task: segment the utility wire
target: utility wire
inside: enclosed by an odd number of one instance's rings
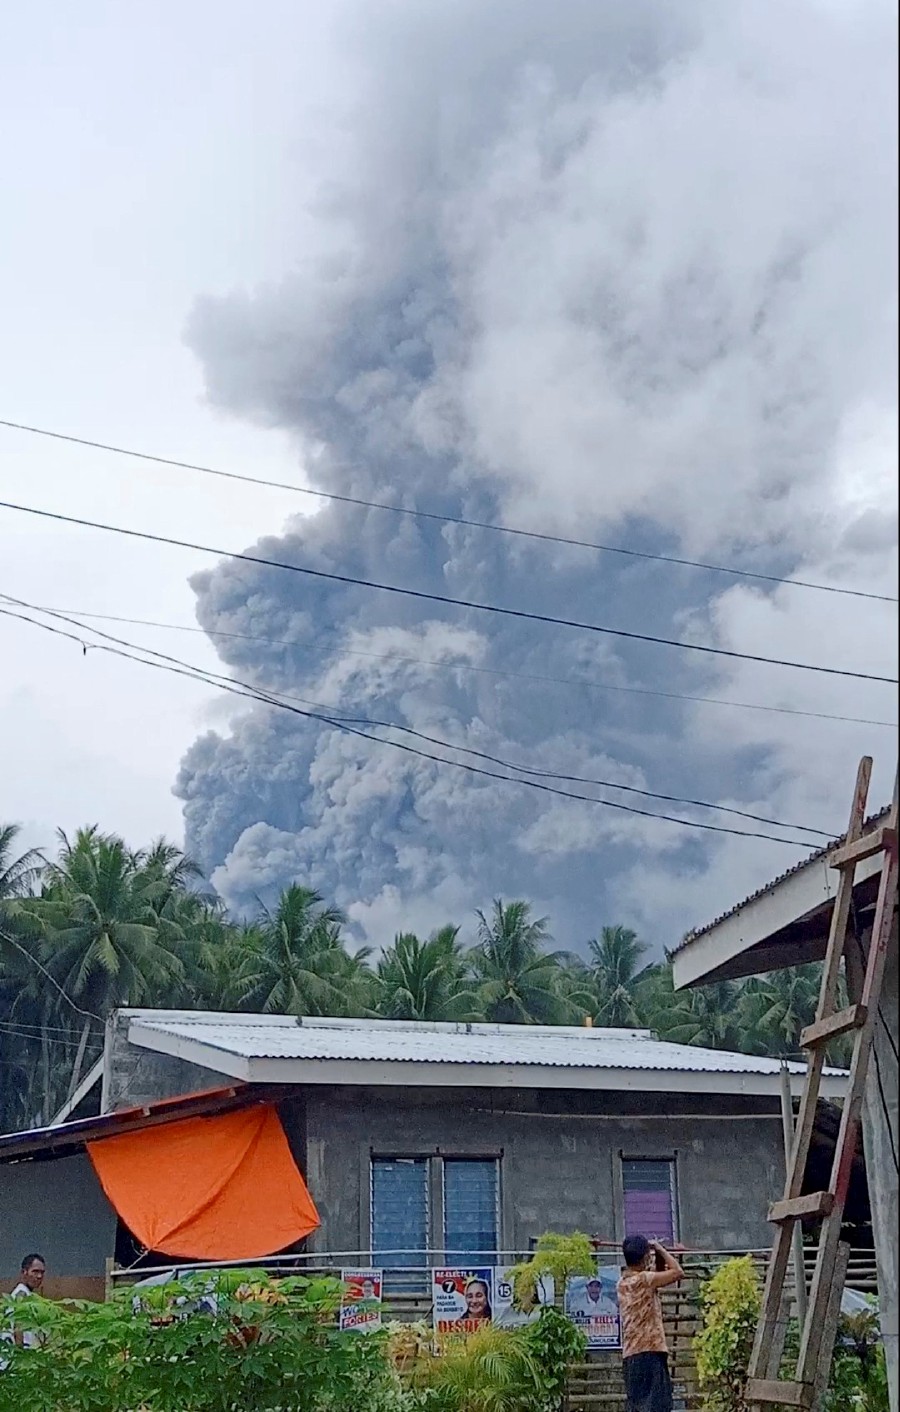
[[[583,540],[496,523],[361,498],[247,475],[165,457],[0,418],[0,426],[31,434],[166,466],[182,469],[233,481],[288,491],[319,499],[416,518],[516,536],[536,541],[569,546],[729,575],[734,577],[883,602],[898,602],[896,598],[871,592],[834,586],[673,556]]]
[[[12,502],[0,501],[0,507],[50,520],[99,530],[149,542],[158,543],[296,573],[319,580],[360,587],[423,601],[495,614],[506,617],[587,631],[633,641],[638,641],[735,660],[740,660],[853,679],[898,684],[895,678],[845,669],[775,658],[702,644],[682,642],[664,637],[562,618],[530,611],[457,598],[398,585],[392,585],[279,561],[247,553],[238,553],[193,542],[40,509]]]
[[[96,1020],[104,1028],[104,1022],[102,1017],[93,1012],[81,1009],[37,958],[5,930],[0,929],[0,937],[10,944],[31,962],[41,972],[67,1003],[82,1017]]]
[[[15,1026],[18,1030],[42,1033],[56,1033],[71,1038],[73,1031],[71,1025],[45,1025],[39,1022],[33,1022],[19,1019],[12,1015],[6,1020],[0,1021],[0,1028],[7,1023]],[[98,1030],[93,1030],[92,1033],[99,1034]]]
[[[318,721],[346,734],[386,746],[434,763],[448,765],[471,774],[522,786],[548,794],[594,804],[633,815],[673,823],[689,828],[746,838],[757,838],[801,849],[808,849],[809,842],[755,831],[743,830],[662,814],[613,801],[575,793],[536,780],[517,778],[471,764],[434,755],[403,742],[388,740],[326,715],[306,710],[256,691],[218,681],[211,675],[188,664],[177,666],[161,661],[154,661],[106,643],[86,643],[82,637],[7,608],[0,608],[0,614],[26,622],[77,643],[86,654],[88,650],[101,651],[213,686],[241,697],[288,711],[306,719]],[[145,652],[150,649],[136,649]]]
[[[449,671],[460,671],[502,678],[569,687],[584,687],[594,690],[684,701],[846,723],[862,724],[896,730],[898,723],[879,720],[718,698],[600,682],[595,679],[579,677],[560,677],[485,667],[458,660],[440,660],[396,654],[376,653],[342,646],[342,652],[346,655],[393,663],[423,666]],[[305,644],[295,641],[273,639],[260,635],[72,609],[65,610],[47,608],[41,605],[32,605],[36,611],[62,614],[69,613],[79,619],[90,619],[201,635],[205,637],[254,642],[270,646],[301,650]]]
[[[287,693],[256,686],[252,683],[204,669],[192,668],[203,671],[217,682],[240,687],[267,704],[280,705],[286,702],[297,702],[306,707],[329,713],[341,724],[398,731],[441,749],[456,751],[518,773],[534,777],[615,790],[651,799],[719,812],[775,827],[810,833],[829,841],[833,834],[812,827],[790,823],[720,804],[657,792],[613,781],[586,777],[540,769],[510,761],[471,747],[430,735],[396,722],[334,713],[341,710],[339,703],[323,703]],[[121,647],[136,647],[132,643],[81,623],[74,618],[53,610],[39,609],[35,605],[0,593],[1,600],[32,612],[41,611],[76,628],[84,628],[98,636]],[[162,661],[184,667],[193,665],[150,648],[138,647],[143,652]]]
[[[79,1049],[80,1041],[73,1038],[63,1039],[56,1037],[48,1032],[43,1034],[35,1034],[20,1030],[18,1027],[0,1024],[0,1035],[7,1035],[33,1043],[45,1042],[49,1045],[71,1049]],[[100,1032],[95,1030],[93,1034],[95,1038],[99,1038]]]

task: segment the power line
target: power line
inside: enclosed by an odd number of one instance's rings
[[[0,1028],[6,1023],[14,1025],[18,1030],[34,1032],[39,1034],[46,1033],[53,1033],[71,1037],[73,1033],[72,1026],[52,1024],[46,1024],[19,1019],[12,1013],[7,1020],[0,1020]],[[101,1032],[95,1029],[91,1032],[98,1036]]]
[[[519,774],[594,787],[607,788],[643,797],[722,813],[780,828],[793,829],[830,840],[833,834],[812,827],[790,823],[720,804],[648,790],[614,781],[592,778],[540,769],[510,761],[463,744],[442,739],[397,722],[345,715],[333,716],[341,709],[338,703],[323,703],[287,693],[256,686],[252,683],[195,667],[169,655],[138,646],[138,650],[165,662],[206,672],[208,677],[229,686],[241,687],[263,703],[279,705],[285,702],[297,702],[318,711],[327,711],[341,724],[398,731],[441,749],[453,750],[496,765]],[[84,628],[98,636],[121,647],[136,647],[132,643],[82,623],[58,611],[38,608],[32,604],[0,593],[1,600],[32,612],[42,612],[75,627]]]
[[[745,838],[757,838],[800,849],[808,849],[808,842],[755,831],[743,830],[662,814],[613,801],[574,793],[536,780],[516,778],[470,764],[437,756],[405,743],[387,740],[327,715],[306,710],[255,691],[228,684],[189,664],[173,665],[178,659],[156,662],[105,643],[88,643],[75,634],[25,616],[8,608],[0,608],[0,614],[27,622],[46,631],[76,642],[85,652],[89,649],[104,652],[210,685],[244,698],[285,710],[304,718],[318,721],[344,733],[397,750],[434,763],[448,765],[471,774],[522,786],[548,794],[593,804],[641,817],[668,822],[694,829]],[[150,649],[136,648],[145,653]]]
[[[17,1027],[0,1023],[0,1035],[7,1035],[34,1043],[40,1043],[44,1042],[48,1044],[69,1049],[79,1049],[80,1041],[73,1038],[65,1039],[58,1038],[49,1033],[34,1034],[21,1030]],[[93,1031],[95,1038],[99,1037],[100,1031]]]
[[[12,936],[4,930],[0,930],[0,937],[10,944],[31,962],[50,982],[66,1002],[82,1017],[96,1020],[103,1028],[104,1024],[102,1017],[93,1012],[82,1009],[76,1003],[35,956],[25,948]]]
[[[579,548],[729,575],[734,577],[883,602],[898,602],[896,598],[871,592],[834,586],[630,548],[605,544],[443,513],[383,502],[252,476],[165,457],[0,418],[0,426],[34,435],[166,466],[195,472],[237,482],[283,490],[323,500],[438,522],[525,538],[530,540]]]
[[[0,500],[0,507],[50,520],[99,530],[149,542],[162,544],[300,574],[314,579],[365,588],[409,598],[560,627],[566,627],[632,641],[638,641],[735,660],[740,660],[847,678],[895,684],[897,679],[880,675],[751,654],[704,644],[688,643],[653,635],[557,617],[530,611],[457,598],[404,586],[387,584],[270,559],[244,552],[240,553],[193,542],[45,510]]]
[[[756,703],[608,683],[581,677],[562,677],[485,667],[462,661],[443,661],[413,656],[369,652],[343,646],[343,654],[379,661],[425,666],[448,671],[460,671],[516,680],[569,687],[585,687],[592,690],[637,695],[824,720],[897,729],[897,722],[893,722]],[[270,646],[294,649],[302,648],[303,644],[296,641],[274,639],[259,635],[72,609],[67,610],[49,609],[40,605],[32,605],[36,611],[70,613],[75,617],[196,634],[211,638],[256,642]]]

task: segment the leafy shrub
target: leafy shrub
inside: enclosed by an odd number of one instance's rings
[[[547,1275],[553,1279],[558,1297],[562,1291],[569,1276],[579,1275],[590,1276],[596,1272],[597,1255],[589,1237],[579,1232],[565,1235],[550,1232],[540,1236],[530,1259],[514,1267],[511,1273],[516,1307],[528,1312],[536,1306],[538,1285]]]
[[[433,1406],[447,1412],[528,1412],[539,1407],[540,1372],[525,1338],[517,1331],[504,1331],[486,1325],[457,1343],[447,1345],[439,1356],[434,1356],[428,1366],[422,1365],[415,1385],[432,1393]]]
[[[403,1395],[382,1338],[341,1334],[334,1323],[341,1289],[333,1279],[293,1278],[274,1283],[264,1274],[230,1271],[190,1278],[149,1291],[134,1310],[125,1294],[106,1304],[56,1304],[36,1298],[18,1302],[9,1312],[17,1327],[38,1333],[43,1344],[38,1351],[2,1345],[9,1366],[0,1374],[0,1408],[52,1412],[231,1412],[237,1409],[280,1409],[284,1412],[355,1412],[363,1405],[372,1412],[403,1412]],[[199,1300],[210,1295],[214,1283],[212,1312],[192,1313]]]
[[[538,1321],[528,1326],[523,1335],[531,1356],[539,1372],[537,1397],[533,1404],[535,1412],[553,1412],[561,1406],[566,1387],[570,1365],[585,1354],[586,1337],[559,1309],[547,1307],[542,1309]]]
[[[877,1308],[873,1305],[870,1309],[842,1316],[839,1325],[824,1412],[845,1412],[849,1408],[857,1408],[861,1412],[888,1412],[889,1405],[885,1356],[880,1334]]]
[[[507,1330],[485,1327],[435,1353],[433,1330],[425,1324],[394,1326],[388,1335],[391,1362],[408,1390],[411,1408],[432,1412],[556,1412],[562,1401],[571,1362],[584,1353],[585,1337],[556,1309],[547,1307],[533,1324],[521,1329]]]
[[[702,1326],[694,1341],[698,1378],[708,1412],[743,1412],[745,1405],[743,1393],[761,1304],[759,1283],[751,1256],[746,1256],[726,1261],[701,1289]]]
[[[207,1272],[143,1291],[137,1299],[123,1291],[107,1304],[54,1303],[35,1297],[0,1310],[0,1320],[39,1335],[39,1351],[0,1343],[0,1412],[142,1412],[343,1412],[533,1412],[555,1412],[561,1405],[570,1362],[584,1352],[584,1336],[555,1308],[544,1308],[535,1322],[515,1331],[485,1327],[437,1356],[430,1324],[394,1325],[380,1335],[341,1334],[335,1324],[341,1289],[335,1280],[302,1277],[273,1281],[261,1272]],[[553,1272],[556,1278],[584,1253],[580,1241],[557,1250]]]

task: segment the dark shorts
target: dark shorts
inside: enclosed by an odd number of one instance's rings
[[[662,1353],[639,1353],[623,1360],[623,1370],[628,1412],[672,1412],[673,1395],[667,1355]]]

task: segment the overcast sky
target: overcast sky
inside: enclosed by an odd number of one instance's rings
[[[6,9],[0,33],[0,122],[4,174],[0,234],[0,378],[2,417],[276,479],[303,481],[297,457],[284,433],[256,428],[207,408],[201,367],[182,339],[188,312],[199,293],[229,291],[280,274],[291,259],[293,213],[302,199],[297,174],[301,108],[312,96],[320,69],[317,5],[268,3],[251,11],[245,4],[126,5],[45,3]],[[55,828],[97,821],[136,842],[160,833],[181,837],[180,805],[170,792],[181,755],[214,704],[214,693],[176,678],[103,658],[5,618],[0,696],[2,816],[23,822],[31,840],[51,844]],[[0,440],[3,498],[89,518],[106,519],[236,549],[297,507],[292,496],[226,484],[3,431]],[[48,606],[196,624],[188,576],[202,557],[4,514],[0,526],[2,592]],[[133,639],[216,666],[205,637],[125,629]],[[311,48],[296,44],[301,9]]]
[[[140,6],[55,1],[6,10],[0,30],[0,127],[4,173],[0,230],[0,417],[259,476],[464,511],[890,593],[896,576],[896,327],[893,18],[887,2],[705,5],[598,5],[595,0],[342,0]],[[0,818],[22,822],[28,844],[50,845],[55,830],[95,821],[139,844],[161,833],[187,841],[235,908],[299,875],[339,898],[368,939],[460,918],[494,894],[525,891],[573,932],[615,918],[653,929],[661,944],[801,855],[771,844],[730,840],[698,850],[671,826],[632,824],[567,802],[523,801],[505,785],[477,795],[455,777],[264,711],[240,715],[214,690],[94,652],[0,616]],[[885,729],[699,706],[645,713],[638,701],[485,686],[486,679],[384,665],[390,654],[703,694],[886,720],[896,713],[889,688],[740,665],[704,674],[678,661],[509,634],[481,621],[420,618],[348,597],[304,598],[296,584],[211,567],[205,556],[41,521],[0,510],[0,592],[52,607],[246,631],[303,644],[294,656],[212,646],[205,636],[110,625],[124,637],[269,687],[353,706],[541,766],[709,798],[838,832],[860,753],[876,754],[878,799],[888,790],[896,742]],[[1,498],[239,550],[263,540],[280,554],[449,591],[700,639],[748,651],[891,673],[896,665],[894,609],[788,589],[766,592],[666,571],[528,555],[333,513],[298,522],[298,499],[0,430]]]

